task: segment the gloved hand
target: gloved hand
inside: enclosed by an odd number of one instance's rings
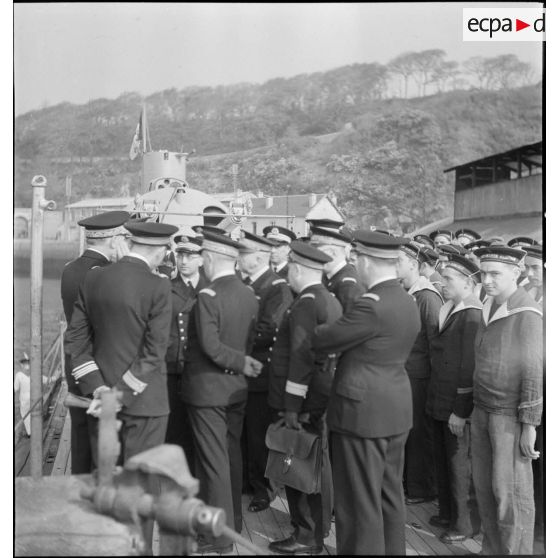
[[[285,411],[283,417],[286,427],[291,429],[300,430],[302,427],[299,421],[298,413],[295,411]]]

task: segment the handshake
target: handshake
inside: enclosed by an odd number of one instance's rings
[[[243,375],[250,377],[257,377],[261,372],[263,365],[262,363],[255,359],[250,356],[244,356],[244,362]]]

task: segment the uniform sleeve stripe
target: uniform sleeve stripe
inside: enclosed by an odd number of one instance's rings
[[[543,399],[542,397],[538,399],[533,401],[521,403],[518,408],[518,409],[522,409],[529,408],[541,405],[543,403]]]
[[[355,278],[351,277],[346,277],[342,279],[342,282],[351,282],[356,284],[357,282]]]
[[[278,284],[285,283],[287,283],[285,279],[277,279],[272,282],[272,286],[273,284],[274,286]]]
[[[366,298],[371,299],[375,301],[379,301],[380,299],[380,298],[377,294],[373,293],[366,293],[362,295],[362,298]]]
[[[315,299],[315,295],[312,293],[305,293],[307,294],[303,294],[300,298],[301,300],[305,298],[308,298]]]
[[[288,380],[286,384],[286,389],[285,387],[286,392],[292,395],[299,396],[305,398],[308,390],[308,386],[303,384],[299,384]]]
[[[92,365],[92,364],[96,366],[96,365],[95,361],[91,360],[92,361],[88,361],[78,366],[73,369],[73,373],[75,373],[79,371],[84,368],[86,368]]]
[[[465,394],[472,393],[473,391],[473,387],[468,387],[470,388],[458,388],[457,390],[457,394]]]
[[[98,367],[94,361],[91,361],[85,364],[78,367],[72,371],[72,375],[76,381],[77,380],[88,374],[99,370]]]
[[[147,386],[147,384],[141,381],[137,378],[129,371],[128,371],[123,375],[122,380],[135,392],[142,393]]]

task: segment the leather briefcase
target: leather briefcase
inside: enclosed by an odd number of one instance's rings
[[[322,443],[320,435],[310,433],[304,430],[290,429],[280,423],[270,424],[266,434],[266,445],[269,449],[265,477],[278,484],[288,486],[307,494],[313,494],[321,491]]]

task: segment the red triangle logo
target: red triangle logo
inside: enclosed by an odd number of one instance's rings
[[[524,29],[531,26],[527,23],[521,20],[516,18],[516,31],[519,31]]]

